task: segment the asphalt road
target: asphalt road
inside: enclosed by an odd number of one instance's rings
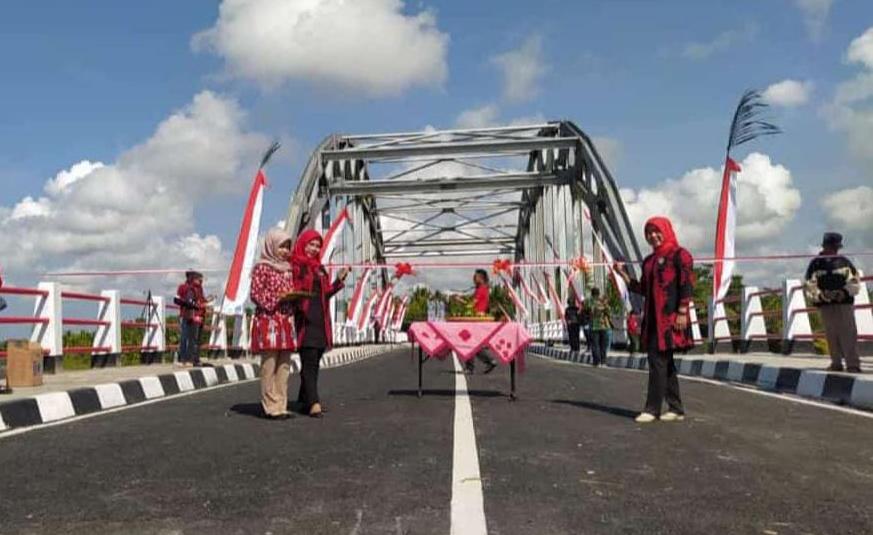
[[[303,417],[279,423],[258,418],[258,384],[238,385],[0,439],[0,533],[142,533],[449,534],[450,528],[454,398],[454,378],[450,362],[428,362],[425,369],[426,397],[415,397],[416,370],[405,350],[322,373],[322,396],[329,412],[322,421]],[[529,357],[527,373],[519,379],[519,402],[508,402],[506,370],[469,378],[488,529],[490,534],[708,533],[845,534],[873,532],[873,420],[700,383],[681,382],[689,417],[684,423],[637,425],[631,419],[642,402],[645,375],[624,370],[595,369]]]

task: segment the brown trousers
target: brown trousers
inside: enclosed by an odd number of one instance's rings
[[[843,367],[842,360],[845,359],[846,367],[851,368],[860,367],[856,325],[853,305],[845,304],[838,305],[826,305],[819,307],[820,314],[824,324],[833,367]]]
[[[267,351],[262,355],[261,366],[261,390],[263,411],[268,415],[278,415],[287,413],[288,395],[288,382],[290,371],[291,351]]]

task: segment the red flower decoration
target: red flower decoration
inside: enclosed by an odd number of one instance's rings
[[[502,273],[511,274],[512,262],[508,259],[495,259],[492,264],[492,270],[493,274],[498,275]]]
[[[401,279],[404,275],[414,275],[414,271],[411,264],[404,262],[395,264],[395,271],[394,276],[397,280]]]

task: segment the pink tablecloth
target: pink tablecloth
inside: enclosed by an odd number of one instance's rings
[[[409,340],[419,344],[425,353],[432,357],[442,358],[453,350],[461,360],[466,361],[472,358],[481,350],[487,347],[505,364],[517,359],[522,370],[524,365],[524,351],[531,342],[531,337],[524,327],[516,322],[414,322],[408,329]]]

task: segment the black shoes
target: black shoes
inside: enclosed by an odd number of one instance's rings
[[[294,415],[290,413],[281,413],[283,414],[272,415],[268,414],[264,417],[269,420],[288,420],[294,418]]]
[[[488,374],[494,370],[497,366],[494,362],[489,362],[486,368],[483,373]]]

